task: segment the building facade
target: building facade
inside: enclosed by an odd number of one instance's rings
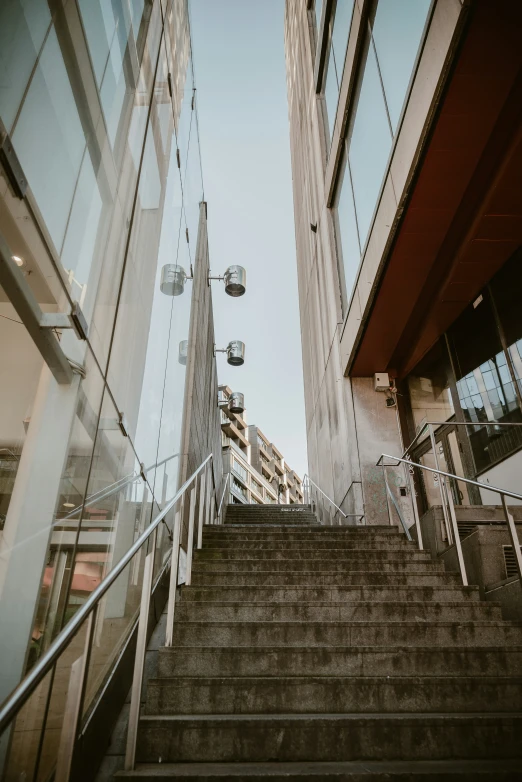
[[[257,426],[247,424],[245,410],[241,413],[232,412],[227,404],[221,404],[221,421],[223,454],[223,468],[225,472],[230,472],[229,503],[268,504],[274,503],[285,504],[303,504],[303,482],[286,463],[282,454],[266,437]],[[219,388],[219,397],[220,403],[226,402],[231,396],[232,388],[222,384]]]
[[[187,0],[50,3],[34,0],[4,4],[0,9],[0,399],[0,702],[9,694],[58,633],[208,453],[214,451],[214,484],[221,481],[221,450],[207,241]],[[138,555],[107,596],[97,618],[95,652],[87,706],[101,687],[136,624],[144,562]],[[26,729],[1,740],[11,740],[15,758],[33,760],[32,732]],[[160,530],[157,545],[168,553],[171,518]]]
[[[400,456],[417,435],[412,460],[518,492],[522,457],[521,337],[522,241],[521,51],[515,31],[522,28],[522,7],[508,0],[491,3],[486,0],[286,0],[285,37],[308,446],[311,478],[347,513],[365,513],[366,523],[388,523],[389,502],[378,460],[382,453]],[[454,482],[451,487],[455,505],[498,503],[489,491]],[[401,467],[391,474],[397,504],[408,524],[413,521],[410,489]],[[427,478],[414,487],[421,514],[440,501],[437,484]],[[434,422],[434,444],[428,435],[428,422]]]

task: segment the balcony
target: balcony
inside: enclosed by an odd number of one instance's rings
[[[244,435],[243,432],[238,429],[234,422],[228,421],[221,424],[222,431],[228,436],[233,439],[238,440],[246,449],[250,443]]]

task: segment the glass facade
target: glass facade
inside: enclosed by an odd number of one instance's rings
[[[163,266],[177,263],[189,274],[194,267],[202,187],[187,0],[150,4],[142,0],[84,0],[59,5],[52,18],[45,0],[21,0],[0,6],[0,119],[11,140],[30,187],[28,199],[13,199],[4,171],[0,171],[0,232],[14,254],[21,258],[23,272],[43,312],[69,312],[77,301],[88,325],[88,340],[80,341],[70,329],[56,332],[61,349],[82,369],[69,384],[58,385],[5,293],[0,289],[0,343],[2,347],[0,425],[0,636],[11,640],[2,653],[0,701],[6,696],[80,606],[178,488],[186,362],[181,360],[180,343],[188,339],[192,286],[188,280],[181,296],[164,295],[160,287]],[[95,658],[91,662],[89,691],[93,696],[135,621],[144,561],[138,556],[111,591],[98,620]],[[167,550],[168,539],[159,535],[158,544]],[[16,227],[21,220],[25,226],[23,236]]]
[[[386,172],[393,143],[423,37],[431,4],[430,0],[379,0],[369,21],[344,149],[343,167],[338,186],[337,209],[339,242],[342,255],[347,298],[350,298],[360,261],[369,232],[379,195]],[[325,92],[330,128],[333,128],[342,74],[341,70],[334,67],[340,57],[343,62],[349,32],[348,9],[349,3],[338,5],[344,10],[337,44],[335,33],[336,22],[334,18],[331,49]],[[337,91],[332,87],[334,71],[338,75]],[[342,54],[336,55],[336,47]]]
[[[427,354],[407,378],[407,391],[412,423],[410,430],[412,439],[426,421],[441,422],[436,429],[436,438],[443,469],[473,478],[509,458],[522,448],[522,411],[520,348],[522,337],[522,320],[520,316],[519,297],[522,281],[520,252],[510,259],[482,293],[462,312],[442,339]],[[416,457],[429,466],[434,466],[426,433],[420,439]],[[461,483],[455,489],[454,498],[457,503],[480,502],[478,495],[469,496],[467,487]],[[437,492],[433,488],[431,500],[436,504]]]
[[[354,4],[354,0],[337,0],[334,12],[330,22],[330,44],[327,70],[325,80],[325,95],[330,135],[332,135],[335,121],[346,52]]]

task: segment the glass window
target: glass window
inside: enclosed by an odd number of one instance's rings
[[[245,468],[235,459],[233,461],[233,466],[234,470],[245,483],[247,482],[247,472]]]
[[[51,22],[48,4],[39,0],[18,0],[18,1],[0,4],[0,116],[10,134],[27,85]]]
[[[379,192],[387,165],[392,143],[392,138],[373,45],[369,41],[367,57],[356,109],[356,113],[349,145],[349,158],[361,245],[365,244]]]
[[[466,420],[474,425],[467,428],[475,462],[476,471],[480,472],[522,445],[522,440],[518,428],[494,426],[495,422],[501,423],[522,422],[522,417],[517,390],[500,339],[490,298],[486,292],[466,309],[449,330],[450,343],[452,347],[459,399]]]
[[[317,27],[319,30],[321,20],[322,6],[322,4],[323,0],[315,0],[315,10]]]
[[[85,138],[71,87],[54,27],[48,36],[21,111],[13,136],[13,143],[29,183],[39,205],[55,246],[61,250],[70,208],[85,146]],[[37,124],[39,133],[33,132]]]
[[[337,208],[342,260],[343,265],[346,294],[349,300],[354,286],[361,254],[358,231],[349,164],[345,153],[345,166]]]
[[[373,26],[373,36],[393,132],[396,130],[408,88],[432,0],[379,0]]]
[[[337,0],[334,14],[329,57],[325,86],[325,95],[330,133],[332,135],[334,127],[340,89],[353,10],[354,0]]]

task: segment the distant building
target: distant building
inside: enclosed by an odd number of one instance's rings
[[[303,488],[301,478],[287,465],[281,452],[261,431],[257,426],[247,424],[245,414],[232,413],[226,405],[221,405],[221,424],[223,443],[223,467],[225,472],[230,471],[231,475],[229,503],[265,504],[270,503],[291,504],[303,502]],[[230,398],[232,391],[228,386],[222,384],[219,388],[219,401],[224,402]]]

